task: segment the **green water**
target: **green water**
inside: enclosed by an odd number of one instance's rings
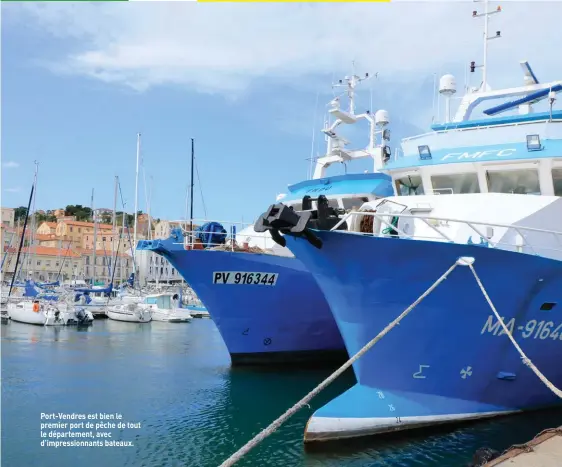
[[[217,466],[328,375],[326,370],[279,371],[275,370],[231,369],[226,350],[212,320],[195,320],[186,324],[157,323],[137,324],[98,320],[88,329],[40,327],[11,322],[1,326],[2,374],[2,465],[10,467],[112,467],[131,466],[136,467]],[[488,446],[502,451],[513,443],[525,442],[544,428],[562,425],[562,412],[548,411],[435,430],[427,430],[305,449],[302,443],[302,435],[306,421],[315,409],[354,383],[352,374],[348,374],[318,397],[315,401],[249,454],[237,465],[262,467],[269,466],[297,467],[344,466],[466,466],[477,448]],[[110,413],[119,411],[128,422],[141,422],[140,429],[113,432],[114,439],[132,440],[133,447],[40,447],[40,412]]]

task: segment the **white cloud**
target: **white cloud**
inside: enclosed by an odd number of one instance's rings
[[[8,169],[14,168],[18,168],[20,165],[20,164],[14,161],[8,161],[2,163],[2,167]]]
[[[234,94],[244,91],[254,79],[263,77],[294,81],[309,75],[349,72],[351,60],[355,60],[362,71],[380,72],[380,76],[399,85],[413,81],[423,74],[447,72],[446,67],[456,63],[466,69],[470,60],[481,61],[483,19],[472,19],[472,9],[482,8],[481,4],[469,2],[404,2],[385,4],[249,4],[143,3],[25,3],[4,8],[5,20],[21,18],[59,38],[67,39],[74,51],[57,57],[49,65],[55,72],[85,75],[105,82],[125,85],[141,91],[156,85],[178,84],[203,92]],[[492,16],[490,31],[502,30],[503,39],[490,42],[490,77],[492,85],[505,85],[505,77],[509,75],[511,84],[518,84],[518,60],[529,59],[541,80],[557,79],[556,73],[562,74],[562,62],[552,59],[559,54],[557,42],[551,38],[562,16],[562,2],[508,2],[503,3],[503,14]]]
[[[4,188],[3,192],[4,191],[8,193],[17,193],[21,192],[21,188],[19,187],[15,187],[13,188]]]

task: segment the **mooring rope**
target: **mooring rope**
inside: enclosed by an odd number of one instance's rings
[[[562,391],[559,389],[551,382],[544,375],[526,355],[517,343],[501,317],[499,315],[486,290],[475,270],[472,264],[468,264],[477,282],[479,287],[496,318],[521,357],[524,364],[528,366],[536,375],[554,394],[560,398],[562,398]]]
[[[455,269],[457,265],[462,264],[457,261],[439,278],[415,301],[395,319],[390,323],[374,338],[370,341],[345,363],[317,386],[304,397],[279,417],[220,465],[220,467],[228,467],[232,466],[242,458],[247,453],[275,431],[288,419],[305,406],[313,398],[329,385],[397,325],[404,318],[444,280]]]
[[[258,444],[277,430],[284,422],[305,406],[318,394],[329,385],[387,334],[442,282],[443,282],[458,265],[469,266],[481,291],[499,323],[520,355],[524,364],[528,366],[547,387],[558,397],[562,398],[562,391],[552,384],[533,363],[526,355],[517,343],[497,311],[471,262],[460,258],[438,279],[415,301],[395,319],[390,323],[374,338],[370,341],[345,363],[300,400],[221,464],[219,467],[231,467]]]

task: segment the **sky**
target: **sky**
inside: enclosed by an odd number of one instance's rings
[[[466,82],[469,61],[482,62],[483,20],[472,18],[472,11],[483,5],[471,2],[393,2],[389,4],[263,4],[152,2],[125,3],[11,2],[1,4],[1,97],[2,207],[26,206],[33,178],[34,160],[39,162],[36,209],[54,209],[71,204],[89,205],[93,188],[95,207],[112,208],[115,176],[119,176],[126,210],[134,210],[136,137],[140,131],[142,163],[139,181],[139,210],[147,211],[148,198],[152,216],[164,219],[186,218],[186,191],[190,181],[191,138],[195,139],[196,164],[194,218],[251,222],[291,184],[307,178],[310,157],[322,154],[325,148],[321,130],[328,102],[335,96],[331,84],[354,70],[374,76],[358,89],[357,110],[389,110],[391,118],[392,147],[398,147],[400,138],[427,131],[437,112],[434,102],[434,82],[445,73],[455,74],[460,92]],[[522,84],[519,60],[529,60],[541,82],[562,78],[562,67],[555,35],[562,12],[562,2],[519,2],[501,1],[502,13],[491,17],[490,31],[502,30],[502,39],[489,42],[488,83],[494,88]],[[353,147],[366,146],[366,126],[351,132]],[[372,168],[370,160],[347,166],[348,173]],[[329,174],[345,173],[341,164],[331,167]],[[469,78],[474,86],[481,80],[478,71]]]

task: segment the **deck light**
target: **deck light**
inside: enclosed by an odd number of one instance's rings
[[[540,137],[537,133],[532,135],[527,135],[527,147],[528,151],[537,151],[542,149],[541,143],[540,141]]]
[[[428,145],[422,145],[417,147],[419,148],[418,149],[420,160],[428,160],[432,159],[431,152]]]

